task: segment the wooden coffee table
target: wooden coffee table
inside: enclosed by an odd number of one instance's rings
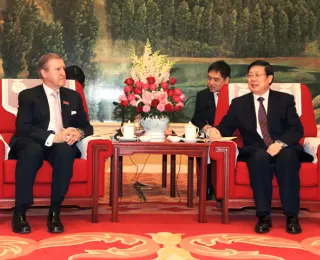
[[[122,156],[130,155],[138,153],[143,154],[152,154],[173,155],[172,159],[175,159],[175,155],[179,154],[188,156],[188,184],[187,187],[189,207],[192,202],[193,186],[193,167],[194,157],[196,157],[198,165],[200,182],[199,203],[199,212],[198,221],[202,223],[206,222],[206,208],[207,166],[209,143],[189,143],[151,142],[113,142],[113,149],[111,179],[111,191],[112,219],[113,222],[118,222],[118,202],[120,175],[119,169],[122,170]],[[175,160],[174,162],[171,162],[171,186],[175,187]],[[175,189],[171,189],[170,194],[174,196]],[[163,163],[163,169],[164,167],[164,161]],[[173,170],[174,174],[172,174]]]

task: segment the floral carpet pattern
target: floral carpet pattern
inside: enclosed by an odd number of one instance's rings
[[[100,206],[99,223],[90,223],[90,210],[64,209],[61,218],[65,225],[65,233],[53,235],[46,231],[46,208],[31,209],[28,218],[32,228],[31,235],[19,235],[11,232],[10,221],[11,212],[0,212],[0,259],[36,260],[41,259],[49,260],[58,259],[76,260],[81,259],[135,259],[139,260],[150,259],[162,260],[227,259],[250,259],[291,260],[307,258],[309,260],[320,259],[320,219],[318,213],[301,212],[301,222],[304,232],[298,235],[290,235],[285,232],[285,219],[282,215],[280,210],[273,212],[273,227],[270,233],[266,235],[259,235],[252,232],[256,221],[253,210],[243,210],[230,213],[230,224],[221,224],[221,216],[218,209],[208,206],[208,223],[197,224],[197,208],[187,209],[184,203],[169,205],[165,203],[130,203],[122,205],[120,213],[120,222],[116,223],[110,222],[110,212],[107,206]]]

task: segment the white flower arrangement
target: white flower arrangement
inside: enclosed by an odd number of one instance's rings
[[[170,71],[176,61],[169,61],[167,55],[160,55],[159,51],[152,53],[152,48],[148,39],[144,49],[144,54],[139,58],[136,54],[135,50],[133,50],[132,58],[132,62],[131,77],[136,81],[140,81],[147,84],[147,77],[154,77],[156,81],[155,84],[159,84],[159,83],[168,81],[170,77]]]

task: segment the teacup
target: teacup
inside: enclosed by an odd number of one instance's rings
[[[185,128],[185,139],[189,140],[193,140],[197,138],[199,130],[200,129],[189,122],[190,123],[184,126]]]
[[[135,131],[134,124],[132,123],[128,123],[124,124],[121,128],[121,131],[123,135],[123,137],[128,138],[133,138],[134,136],[134,129]]]

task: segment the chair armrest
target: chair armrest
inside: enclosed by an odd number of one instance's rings
[[[304,142],[303,147],[305,151],[314,157],[313,163],[317,163],[319,161],[320,157],[320,146],[319,148],[320,142],[320,138],[318,137],[306,137],[304,140]]]
[[[210,157],[211,159],[216,161],[216,188],[215,186],[216,193],[216,197],[219,199],[224,198],[229,199],[229,190],[231,182],[234,178],[236,165],[237,151],[237,146],[235,142],[231,141],[216,141],[211,143],[209,151]]]
[[[89,153],[90,154],[91,154],[92,148],[93,145],[96,144],[106,145],[106,149],[107,147],[111,147],[112,148],[112,144],[110,140],[106,138],[100,137],[90,136],[88,136],[84,138],[76,144],[81,153],[81,159],[87,159]],[[113,149],[108,149],[108,156],[106,157],[110,157],[112,155],[112,150]],[[109,155],[110,152],[110,156]]]

